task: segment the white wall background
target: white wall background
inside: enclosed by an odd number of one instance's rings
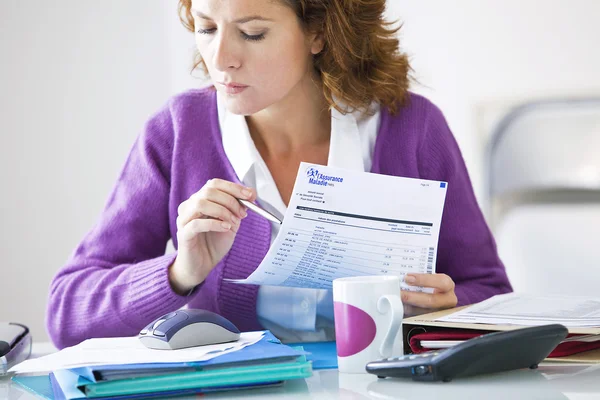
[[[435,0],[388,0],[389,16],[404,20],[403,39],[404,47],[412,57],[417,78],[426,87],[418,90],[434,101],[444,112],[460,144],[478,194],[483,198],[482,141],[478,127],[483,113],[500,104],[525,101],[529,99],[559,96],[581,96],[589,94],[600,95],[600,53],[595,44],[600,36],[600,2],[593,0],[494,0],[490,1],[466,0],[451,1]]]
[[[145,119],[166,100],[170,92],[167,27],[163,0],[109,0],[97,2],[75,0],[43,1],[2,0],[0,4],[0,132],[1,136],[0,159],[1,196],[0,201],[1,240],[0,249],[0,320],[22,322],[31,327],[35,340],[47,339],[43,322],[49,282],[82,237],[96,220],[129,150]]]
[[[47,339],[43,323],[49,281],[97,218],[132,143],[147,117],[172,94],[201,83],[188,75],[194,39],[178,23],[175,1],[141,0],[91,2],[74,0],[61,0],[57,2],[6,0],[0,2],[0,135],[1,219],[0,320],[19,321],[31,326],[35,340]],[[600,36],[600,2],[593,0],[455,0],[388,0],[388,18],[404,20],[401,36],[404,49],[411,55],[416,76],[422,85],[414,88],[429,97],[442,108],[461,146],[479,198],[483,198],[483,134],[480,120],[492,109],[514,101],[551,96],[600,94],[600,54],[597,50],[597,40]]]

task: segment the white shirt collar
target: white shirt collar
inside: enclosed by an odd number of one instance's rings
[[[363,162],[361,140],[356,117],[353,113],[342,114],[336,108],[331,108],[331,133],[328,160],[328,166],[341,168],[358,171],[365,171],[365,166]]]
[[[252,139],[244,116],[231,113],[227,110],[226,106],[221,94],[217,92],[217,101],[219,124],[221,131],[224,150],[238,178],[247,185],[255,184],[255,182],[246,182],[246,178],[253,165],[260,161],[261,157]]]
[[[358,111],[351,113],[343,114],[333,107],[331,111],[331,134],[328,161],[328,166],[360,171],[370,170],[371,154],[365,152],[364,139],[359,131],[358,122],[369,122],[368,119],[378,119],[379,110],[377,106],[375,116],[366,116]],[[227,110],[221,94],[217,92],[217,102],[219,121],[224,149],[239,179],[247,185],[257,184],[256,179],[251,179],[247,182],[248,175],[252,168],[257,168],[264,163],[252,139],[244,116],[231,113]],[[369,136],[374,137],[372,130],[377,130],[378,124],[371,124]]]

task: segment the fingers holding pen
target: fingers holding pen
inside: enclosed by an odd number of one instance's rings
[[[180,205],[178,209],[177,226],[179,231],[184,228],[187,224],[196,219],[216,219],[221,221],[230,223],[232,229],[236,232],[239,227],[241,220],[247,216],[246,208],[236,199],[241,198],[252,200],[256,198],[256,194],[254,190],[234,183],[225,181],[218,179],[213,179],[206,184],[201,190],[194,194],[187,200]]]
[[[255,189],[243,186],[232,182],[219,179],[212,179],[202,188],[200,192],[206,190],[215,189],[221,192],[227,193],[231,196],[236,199],[244,199],[253,202],[256,200],[256,193]]]
[[[208,232],[224,232],[233,231],[237,232],[237,228],[230,223],[215,219],[193,219],[178,230],[178,240],[181,242],[186,241],[190,241],[200,234]]]
[[[176,221],[178,229],[181,229],[191,221],[199,219],[214,219],[229,223],[233,225],[239,225],[240,221],[242,217],[239,217],[224,206],[206,199],[199,199],[195,204],[191,204],[180,213]]]

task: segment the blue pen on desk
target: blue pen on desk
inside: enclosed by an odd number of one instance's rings
[[[253,203],[249,201],[242,199],[238,199],[239,202],[250,209],[251,210],[265,218],[273,222],[280,224],[282,224],[282,221],[277,218],[277,217]]]

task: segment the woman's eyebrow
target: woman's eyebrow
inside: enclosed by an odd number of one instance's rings
[[[268,18],[257,15],[250,15],[252,16],[243,17],[238,19],[232,22],[239,24],[243,24],[254,20],[265,21],[272,21],[274,20]],[[208,20],[212,19],[208,16],[197,10],[192,9],[192,13],[200,18]]]

